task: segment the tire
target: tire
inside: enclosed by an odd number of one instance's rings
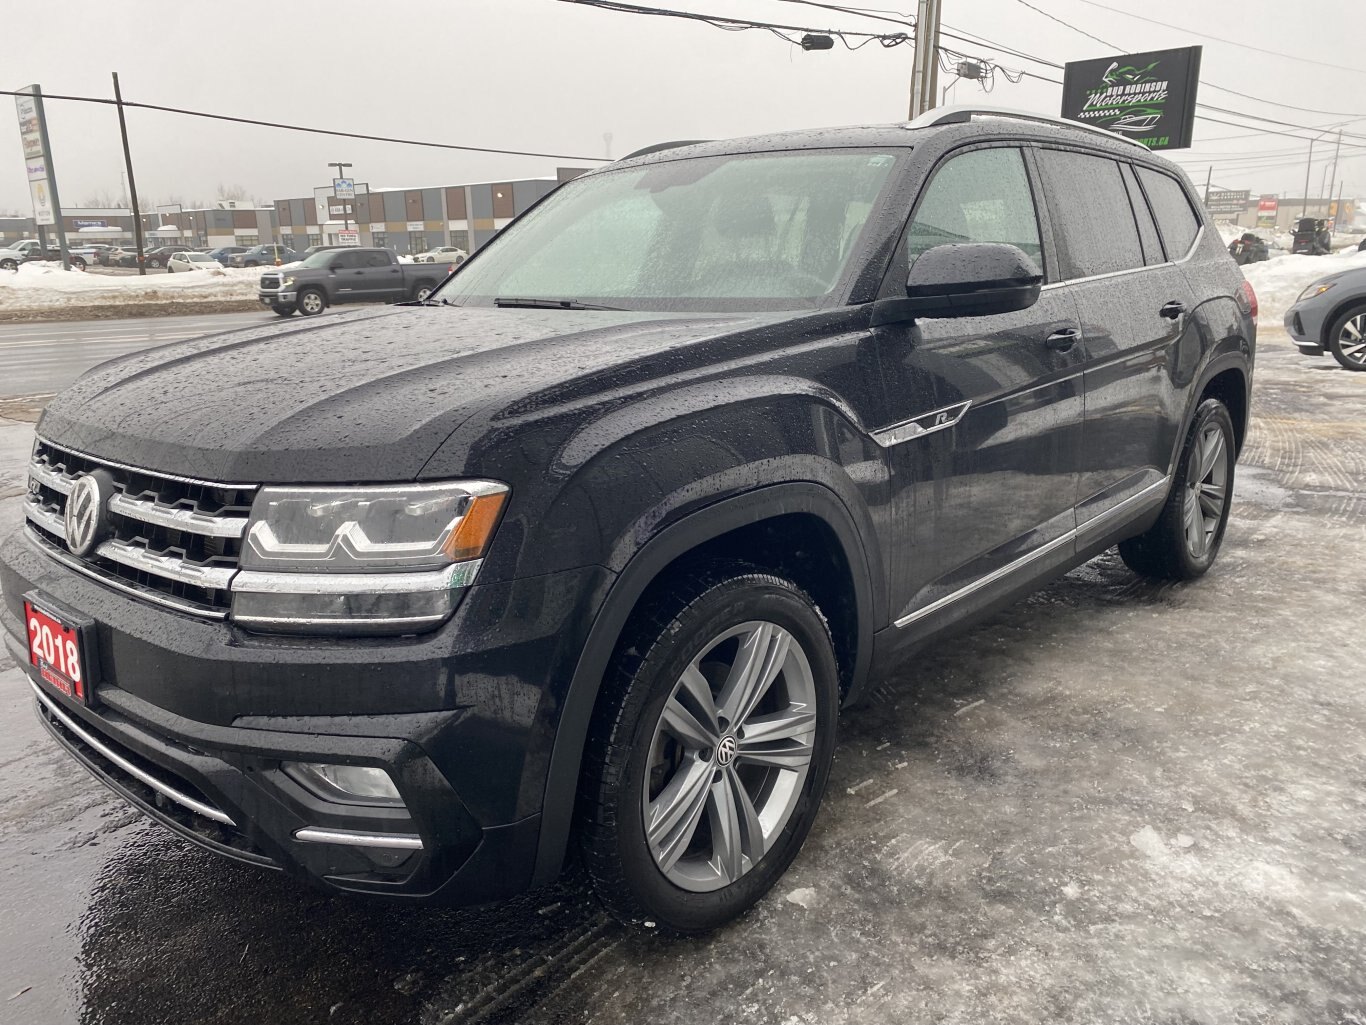
[[[1366,303],[1347,308],[1333,323],[1328,332],[1329,347],[1334,357],[1343,368],[1354,371],[1366,371]]]
[[[0,270],[9,271],[17,271],[18,262],[11,258],[0,260]]]
[[[1192,580],[1204,574],[1218,557],[1230,512],[1236,463],[1234,430],[1230,414],[1222,402],[1209,397],[1200,403],[1182,446],[1178,467],[1167,501],[1156,523],[1143,534],[1120,543],[1119,552],[1126,565],[1140,575],[1163,580]]]
[[[723,564],[677,578],[631,616],[605,677],[587,744],[580,795],[579,848],[600,902],[619,920],[691,935],[714,929],[748,909],[774,885],[797,854],[815,818],[828,777],[835,742],[839,684],[833,644],[826,621],[809,596],[790,581],[738,564]],[[783,658],[781,669],[763,674],[769,683],[747,702],[740,690],[728,691],[725,679],[748,651],[751,666],[763,668],[754,653]],[[645,819],[650,815],[677,822],[651,836]],[[731,844],[714,841],[714,823],[728,819]],[[725,711],[734,711],[750,731],[750,738],[726,720]],[[754,731],[762,721],[770,736],[766,743],[755,739]],[[771,736],[784,715],[788,726],[780,736]]]
[[[297,309],[301,316],[312,316],[320,314],[327,307],[326,298],[320,290],[313,288],[308,288],[299,292],[296,303]]]
[[[70,263],[73,269],[83,271],[87,270],[87,262],[82,258],[78,257],[70,258]]]
[[[412,296],[413,300],[420,302],[425,300],[435,288],[434,283],[424,281],[416,284],[413,291]]]
[[[163,266],[161,260],[157,258],[152,258],[147,261],[147,267],[151,269],[159,269]]]
[[[286,306],[271,306],[274,313],[282,317],[291,317],[297,310],[296,305],[288,305]]]

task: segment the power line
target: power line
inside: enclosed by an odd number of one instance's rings
[[[1044,10],[1025,0],[1015,0],[1021,5],[1077,33],[1114,50],[1120,50],[1121,48],[1082,29]]]
[[[856,49],[877,40],[884,48],[910,43],[913,37],[907,33],[876,33],[793,25],[639,5],[612,0],[558,0],[560,2],[592,7],[616,13],[673,18],[698,22],[729,31],[741,31],[755,29],[767,31],[792,44],[800,45],[801,41],[783,33],[821,34],[838,38],[847,48]],[[861,43],[851,44],[849,38],[863,39]]]
[[[607,158],[599,157],[462,145],[340,131],[240,117],[139,102],[123,100],[122,107],[144,109],[234,123],[370,141],[470,152],[598,162],[606,162]],[[53,94],[44,92],[43,100],[58,100],[101,104],[113,106],[118,102],[110,98]],[[0,95],[27,95],[8,90],[0,90]]]
[[[1328,67],[1360,74],[1366,74],[1366,70],[1335,64],[1251,45],[1153,19],[1091,0],[1076,0],[1086,5],[1166,28],[1248,50],[1310,64],[1316,67]]]

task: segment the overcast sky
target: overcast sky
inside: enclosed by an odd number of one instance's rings
[[[471,145],[590,156],[617,155],[663,139],[724,137],[800,127],[904,120],[912,54],[909,47],[804,52],[764,32],[727,33],[698,23],[623,15],[549,0],[456,0],[388,5],[371,0],[205,3],[188,0],[0,0],[4,89],[39,83],[47,93],[111,96],[110,71],[118,71],[126,99],[305,125]],[[1363,69],[1354,73],[1273,56],[1143,22],[1075,0],[1030,0],[1035,6],[1130,52],[1203,43],[1202,102],[1298,124],[1322,126],[1360,112],[1339,166],[1349,195],[1366,193],[1366,65],[1362,61],[1366,0],[1318,0],[1290,8],[1279,0],[1097,0],[1102,4],[1226,39]],[[338,139],[133,110],[127,116],[140,192],[157,200],[214,200],[219,184],[239,184],[263,199],[305,195],[331,178],[327,160],[350,161],[355,178],[376,187],[439,185],[545,175],[575,161],[472,154]],[[1280,135],[1246,137],[1249,130],[1197,121],[1195,150],[1171,152],[1202,186],[1212,158],[1216,186],[1299,195],[1303,189],[1307,143]],[[47,110],[60,192],[66,207],[121,193],[122,160],[115,112],[109,107],[49,100]],[[1105,56],[1112,51],[1014,0],[942,0],[947,26],[1059,62]],[[896,31],[896,27],[777,0],[637,0],[645,4],[809,26]],[[999,76],[989,98],[974,82],[960,81],[949,102],[983,102],[1057,114],[1061,87],[1029,78],[1014,86]],[[12,113],[0,128],[0,212],[30,212],[17,125]],[[1315,149],[1309,193],[1316,195],[1332,151],[1331,133]],[[1340,115],[1310,113],[1215,91],[1210,84]],[[1058,77],[1061,73],[997,53],[1001,65]],[[865,0],[868,6],[914,12],[914,0]],[[964,52],[993,56],[989,47],[944,40]]]

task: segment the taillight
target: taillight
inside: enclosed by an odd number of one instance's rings
[[[1255,324],[1257,320],[1259,307],[1255,291],[1249,282],[1244,280],[1239,287],[1236,294],[1240,305],[1249,315]]]

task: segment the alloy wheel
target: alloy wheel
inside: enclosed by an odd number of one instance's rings
[[[416,296],[417,301],[422,301],[426,300],[433,290],[430,286],[422,286],[417,289]]]
[[[1343,357],[1354,364],[1366,366],[1366,313],[1362,313],[1348,319],[1344,324],[1339,335],[1338,345]]]
[[[321,297],[315,293],[309,292],[299,298],[299,305],[302,311],[310,315],[318,313],[323,309],[323,302]]]
[[[817,727],[815,682],[808,656],[791,633],[773,622],[751,621],[729,629],[706,644],[688,664],[665,705],[653,735],[642,802],[646,838],[655,863],[673,885],[694,892],[709,892],[729,886],[756,866],[787,825],[799,801],[811,763]]]
[[[1228,483],[1231,457],[1221,425],[1209,422],[1201,432],[1190,456],[1184,505],[1184,525],[1188,551],[1193,558],[1202,559],[1210,549],[1220,525],[1229,497]]]

